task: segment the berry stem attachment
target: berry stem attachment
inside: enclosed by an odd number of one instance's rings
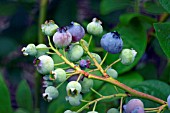
[[[90,88],[92,91],[101,97],[103,97],[103,95],[102,95],[92,88]]]
[[[109,83],[113,84],[118,87],[126,91],[132,96],[140,97],[143,98],[156,102],[160,104],[166,105],[167,107],[167,102],[165,102],[165,101],[155,97],[151,95],[146,94],[142,92],[140,92],[131,88],[127,86],[112,78],[111,77],[107,78],[99,76],[93,75],[94,74],[90,74],[89,73],[88,78],[100,80],[105,81]]]
[[[61,62],[61,63],[54,64],[54,66],[57,66],[65,64],[65,62]]]
[[[120,106],[120,113],[122,113],[122,110],[123,100],[125,98],[121,97]]]
[[[82,107],[77,111],[79,113],[85,109],[85,108],[94,103],[97,101],[97,102],[101,100],[108,99],[116,97],[127,97],[129,95],[125,94],[119,93],[121,94],[115,94],[107,96],[102,96],[102,97],[89,102]]]
[[[100,70],[98,69],[93,69],[89,71],[88,72],[88,73]]]
[[[112,63],[108,66],[107,67],[105,70],[106,71],[115,64],[121,60],[121,58],[118,59]]]
[[[90,46],[93,36],[91,34],[88,44],[88,48]]]
[[[108,54],[108,52],[107,52],[104,57],[101,63],[100,62],[101,67],[104,62]]]
[[[80,44],[81,44],[83,48],[89,56],[94,62],[95,66],[98,66],[96,67],[100,70],[104,77],[108,77],[108,76],[101,66],[100,64],[99,66],[99,64],[89,51],[88,49],[84,44],[82,40],[81,39]]]
[[[95,103],[92,111],[96,111],[95,110],[97,104],[97,100]]]
[[[77,79],[77,83],[79,81],[82,75],[83,74],[80,74]]]

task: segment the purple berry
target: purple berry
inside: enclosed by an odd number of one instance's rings
[[[167,99],[168,107],[170,110],[170,94]]]
[[[142,101],[138,99],[131,99],[126,105],[126,110],[125,108],[126,113],[130,113],[137,107],[142,107],[143,109],[144,106]]]
[[[87,60],[81,59],[83,60],[80,60],[79,64],[82,69],[87,68],[89,68],[90,64],[91,63]]]
[[[69,29],[67,30],[72,36],[72,42],[76,42],[80,40],[84,37],[85,33],[85,31],[83,27],[77,23],[73,22],[71,22],[71,23],[67,28]]]
[[[114,54],[118,53],[122,50],[123,44],[123,42],[118,33],[114,31],[115,32],[110,32],[104,35],[103,36],[100,43],[101,43],[102,48],[108,52]]]
[[[60,48],[68,46],[71,42],[72,41],[72,37],[70,33],[68,31],[67,32],[65,27],[64,27],[62,28],[58,28],[56,33],[55,33],[53,37],[53,41],[56,47]]]
[[[133,111],[132,109],[131,113],[145,113],[144,108],[140,106],[137,106]]]

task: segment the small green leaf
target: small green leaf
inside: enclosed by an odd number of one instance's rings
[[[18,106],[32,113],[33,111],[33,102],[31,93],[30,88],[26,81],[24,80],[22,80],[19,85],[16,92],[16,99]]]
[[[101,4],[100,5],[100,10],[101,14],[105,15],[117,10],[123,9],[127,7],[128,6],[130,6],[130,0],[102,0]]]
[[[170,32],[169,34],[170,28],[170,23],[155,23],[154,26],[158,40],[160,44],[160,45],[167,56],[170,58]]]
[[[11,113],[12,111],[11,103],[10,98],[10,94],[8,89],[1,74],[0,75],[0,113]]]
[[[170,0],[159,0],[160,4],[170,13]]]

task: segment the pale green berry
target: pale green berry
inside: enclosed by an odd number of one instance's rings
[[[41,27],[43,33],[47,35],[48,36],[53,36],[56,31],[58,27],[54,22],[53,20],[48,20],[50,21],[46,21],[44,25],[43,23]]]
[[[44,100],[45,98],[48,102],[52,100],[53,99],[57,98],[59,94],[58,90],[56,90],[58,89],[53,86],[49,86],[45,89],[45,93],[43,93]]]
[[[45,55],[48,51],[49,53],[49,51],[48,47],[44,44],[38,44],[36,47],[37,52],[36,56],[37,58],[41,56],[41,55]]]
[[[67,94],[68,96],[72,96],[72,97],[76,96],[81,92],[82,88],[80,83],[76,81],[72,81],[68,83],[66,88]]]
[[[88,42],[83,39],[81,39],[81,41],[88,49],[89,45],[90,44],[86,43]]]
[[[96,111],[88,111],[90,112],[86,112],[89,113],[99,113]]]
[[[36,61],[34,62],[36,67],[37,67],[37,71],[42,74],[45,75],[50,73],[54,68],[54,63],[53,59],[49,56],[45,55],[40,56],[38,59],[34,60]]]
[[[71,61],[75,62],[73,61],[78,61],[83,55],[84,52],[82,47],[79,45],[73,45],[73,47],[71,47],[68,53],[68,57]]]
[[[83,81],[80,82],[80,83],[82,87],[82,91],[80,92],[85,93],[86,93],[90,91],[90,88],[94,87],[93,86],[93,80],[92,79],[84,78]]]
[[[112,108],[108,110],[107,113],[119,113],[119,112],[116,108]]]
[[[101,57],[96,53],[91,53],[91,54],[96,60],[100,65],[101,62]],[[91,62],[93,62],[92,60]]]
[[[109,68],[106,72],[109,76],[113,78],[117,78],[118,76],[118,74],[116,70]]]
[[[103,31],[103,27],[100,25],[102,24],[101,21],[96,18],[93,18],[92,22],[90,22],[87,26],[87,32],[93,35],[98,35],[102,33]]]
[[[25,56],[29,55],[34,56],[38,53],[37,52],[36,48],[34,44],[28,44],[27,47],[23,47],[21,51],[22,51]]]
[[[137,53],[135,50],[131,49],[123,49],[120,55],[121,61],[121,63],[125,65],[129,65],[133,63]]]
[[[73,106],[77,106],[81,104],[82,96],[81,94],[76,95],[78,96],[71,97],[73,96],[68,96],[66,97],[66,101],[70,101],[68,102]]]
[[[55,69],[53,72],[52,70],[52,75],[53,73],[56,79],[56,81],[61,82],[62,82],[66,80],[66,73],[63,69],[59,68]]]
[[[70,110],[67,110],[63,113],[78,113]]]

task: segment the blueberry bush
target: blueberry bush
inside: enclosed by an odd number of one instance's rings
[[[1,57],[0,78],[0,113],[145,113],[149,112],[158,113],[170,113],[170,39],[170,24],[169,22],[170,4],[169,0],[114,0],[106,0],[96,1],[84,0],[80,1],[76,0],[70,1],[64,0],[54,1],[42,0],[38,1],[32,0],[22,0],[20,1],[3,1],[0,5],[3,9],[0,13],[0,20],[6,17],[9,23],[1,22],[4,27],[0,27],[0,31],[2,34],[0,41],[3,50],[0,50]],[[29,24],[25,22],[26,17],[30,17]],[[36,4],[40,6],[30,9]],[[18,36],[23,38],[17,39]],[[14,39],[8,38],[13,36]],[[19,48],[16,44],[20,44]],[[13,18],[10,21],[9,17]]]

